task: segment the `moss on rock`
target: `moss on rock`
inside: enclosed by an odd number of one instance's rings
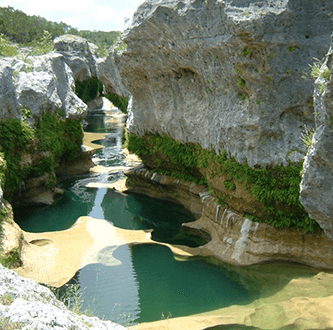
[[[12,196],[22,181],[26,178],[40,176],[48,172],[53,178],[54,172],[54,166],[60,159],[73,160],[79,151],[82,143],[83,135],[82,122],[72,119],[66,119],[55,113],[45,112],[41,118],[38,118],[34,127],[30,126],[26,121],[17,119],[11,119],[0,121],[0,150],[3,160],[0,169],[0,176],[5,198],[10,200]],[[23,162],[22,159],[23,155],[29,155],[28,160]]]
[[[189,143],[184,144],[165,135],[161,136],[148,133],[142,137],[129,133],[127,137],[127,149],[142,158],[146,165],[158,172],[176,177],[182,180],[189,180],[198,183],[208,183],[218,203],[227,204],[256,222],[264,222],[278,228],[287,228],[294,227],[309,232],[317,232],[320,228],[318,224],[310,218],[300,202],[299,195],[301,178],[302,162],[295,164],[289,162],[289,166],[263,167],[252,168],[246,163],[240,164],[224,151],[219,154],[212,150],[203,149],[200,145]],[[255,201],[251,209],[242,207],[242,192],[237,195],[237,190],[242,190]],[[238,198],[238,204],[233,200]],[[228,182],[226,187],[225,182]]]

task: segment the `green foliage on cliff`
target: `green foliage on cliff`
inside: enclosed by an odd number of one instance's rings
[[[65,119],[56,114],[52,114],[48,112],[45,112],[42,117],[37,120],[36,127],[36,135],[40,142],[40,149],[43,151],[50,151],[55,162],[59,158],[64,158],[67,160],[73,160],[79,151],[82,143],[83,133],[82,123],[80,121],[69,119]]]
[[[0,122],[0,151],[3,156],[5,166],[0,166],[0,175],[5,196],[8,200],[24,179],[33,176],[40,176],[46,173],[53,174],[56,161],[60,159],[72,160],[76,155],[79,152],[83,137],[83,131],[81,122],[75,120],[62,118],[56,113],[52,114],[45,112],[42,117],[37,120],[35,128],[32,128],[27,122],[16,119],[11,119]],[[22,158],[23,154],[41,153],[46,152],[45,156],[41,158],[38,164],[34,164],[22,162]]]
[[[104,96],[110,101],[118,108],[124,113],[127,114],[127,110],[128,102],[129,98],[127,97],[124,98],[116,94],[110,93],[109,93]]]
[[[4,180],[2,181],[2,185],[7,187],[11,190],[19,185],[23,177],[30,171],[24,168],[20,168],[19,164],[23,152],[29,152],[29,149],[35,147],[34,143],[35,139],[35,131],[25,122],[18,119],[11,119],[1,122],[0,123],[0,150],[3,154],[7,166],[1,170],[3,172]]]
[[[278,228],[287,228],[294,227],[309,232],[317,232],[320,227],[314,220],[310,219],[300,202],[299,197],[301,177],[302,163],[295,165],[291,163],[287,167],[279,166],[268,168],[251,168],[247,163],[239,164],[233,157],[229,157],[225,151],[219,155],[212,150],[206,150],[192,143],[184,144],[165,135],[161,136],[149,133],[142,137],[132,134],[127,135],[127,146],[128,150],[140,156],[144,161],[153,159],[157,171],[187,180],[204,182],[201,172],[208,173],[206,177],[212,179],[216,176],[223,176],[228,178],[224,193],[237,188],[232,181],[234,180],[243,185],[244,189],[251,193],[262,206],[262,213],[254,212],[248,216],[259,221],[264,222]],[[213,194],[223,202],[223,195],[220,199],[222,187]]]
[[[13,46],[6,38],[4,35],[0,35],[0,56],[9,57],[16,56],[18,53],[17,47]]]
[[[96,78],[92,77],[92,78],[82,81],[76,81],[75,84],[75,92],[78,97],[84,102],[86,103],[93,100],[103,93],[103,86],[101,82]]]

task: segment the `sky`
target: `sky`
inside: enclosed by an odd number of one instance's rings
[[[50,21],[63,22],[79,30],[121,31],[129,25],[124,23],[126,18],[131,18],[137,8],[144,0],[53,0],[49,1],[45,0],[0,0],[0,7],[5,7],[10,6],[16,9],[20,10],[29,15],[37,15],[45,18]]]

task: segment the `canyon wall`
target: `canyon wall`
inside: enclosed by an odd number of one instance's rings
[[[300,199],[300,185],[303,172],[302,165],[309,148],[313,129],[319,125],[317,113],[322,112],[316,108],[323,103],[317,91],[313,98],[314,82],[313,77],[321,59],[328,53],[333,23],[330,17],[333,1],[305,1],[295,0],[273,1],[265,0],[257,2],[242,0],[232,2],[203,0],[187,1],[151,1],[147,0],[139,7],[134,16],[131,27],[126,31],[123,41],[128,45],[122,53],[113,52],[112,57],[124,85],[132,95],[128,111],[128,148],[141,156],[148,167],[181,179],[205,182],[220,205],[258,222],[265,222],[280,229],[295,228],[301,231],[315,233],[323,229],[332,240],[330,213],[331,206],[328,182],[323,190],[315,183],[314,174],[308,179],[311,171],[320,176],[323,182],[330,177],[330,168],[317,172],[318,167],[311,169],[317,143],[313,143],[305,162],[301,204]],[[319,158],[330,153],[327,143],[319,152]],[[326,91],[323,95],[329,95],[330,83],[325,81]],[[317,127],[316,139],[322,131]],[[326,74],[319,79],[330,80]],[[330,117],[326,116],[327,125]]]
[[[143,135],[144,131],[165,133],[178,141],[199,143],[205,149],[213,148],[217,153],[225,150],[240,163],[248,162],[251,167],[258,165],[288,165],[288,160],[300,161],[306,151],[300,137],[305,125],[313,128],[313,82],[310,76],[310,66],[316,57],[320,59],[327,53],[333,25],[330,16],[332,1],[254,1],[245,0],[232,2],[195,0],[191,1],[146,1],[137,10],[131,27],[123,37],[128,49],[115,59],[119,67],[122,81],[133,96],[128,126],[129,132]]]
[[[60,38],[55,44],[60,50],[68,49],[72,46],[71,51],[65,55],[55,52],[39,56],[21,56],[10,58],[4,58],[0,60],[0,150],[2,162],[0,169],[0,176],[3,186],[5,199],[10,199],[13,204],[51,204],[62,191],[56,187],[56,169],[64,167],[64,163],[71,161],[80,154],[83,135],[82,120],[86,116],[87,105],[75,95],[75,79],[81,79],[96,75],[97,67],[91,50],[91,46],[87,44],[81,57],[75,55],[75,47],[81,49],[83,41],[75,43]],[[68,67],[67,62],[73,67]],[[96,70],[92,74],[90,70]]]

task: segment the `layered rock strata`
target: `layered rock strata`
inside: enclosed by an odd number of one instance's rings
[[[132,24],[123,37],[128,48],[121,54],[114,52],[112,56],[125,86],[133,96],[129,108],[128,133],[147,138],[150,132],[158,136],[166,136],[185,145],[193,144],[220,155],[224,153],[239,164],[248,165],[253,169],[264,168],[271,170],[271,177],[262,184],[262,194],[258,184],[255,194],[251,183],[246,187],[227,173],[223,174],[193,166],[191,174],[199,172],[215,190],[215,196],[230,206],[241,215],[249,215],[258,220],[272,223],[277,227],[297,227],[300,217],[303,228],[315,232],[316,228],[307,215],[316,220],[329,237],[333,238],[331,215],[330,172],[330,116],[331,51],[320,65],[315,61],[324,57],[329,47],[333,25],[330,15],[332,5],[330,1],[319,4],[309,0],[264,1],[255,2],[248,0],[228,2],[222,1],[153,1],[147,0],[136,11]],[[176,168],[163,153],[158,151],[151,157],[154,147],[150,146],[143,161],[151,167],[184,174],[180,161]],[[301,164],[308,150],[303,142],[304,136],[316,126],[317,130],[304,167],[305,171],[302,187],[302,201],[305,211],[299,202],[299,188]],[[277,199],[270,199],[286,175],[276,175],[275,169],[281,165],[294,173],[294,187],[287,191],[293,178]],[[314,99],[311,69],[323,64]],[[244,197],[243,188],[255,197],[247,205],[243,203]],[[269,222],[276,214],[278,219]],[[266,194],[265,199],[257,197]]]
[[[205,245],[195,249],[191,249],[192,254],[215,256],[222,261],[230,264],[242,266],[265,262],[282,261],[299,263],[321,269],[333,269],[333,242],[323,233],[315,234],[309,234],[293,229],[278,229],[263,223],[256,223],[215,202],[215,198],[211,196],[207,186],[200,186],[163,175],[155,173],[142,166],[125,173],[128,177],[127,186],[129,191],[148,194],[153,197],[180,203],[193,212],[199,219],[192,223],[183,224],[184,228],[194,229],[198,233],[202,233],[207,237],[208,233],[212,239]]]

